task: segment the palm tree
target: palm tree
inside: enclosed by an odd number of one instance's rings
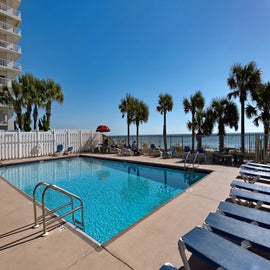
[[[42,94],[44,91],[44,85],[42,81],[36,78],[35,79],[35,93],[33,101],[34,108],[33,111],[33,129],[36,130],[37,128],[38,115],[38,111],[39,107],[42,107],[44,102],[43,98],[44,98]]]
[[[247,99],[248,92],[254,91],[261,83],[261,72],[253,61],[242,67],[240,64],[234,64],[231,68],[231,72],[227,81],[228,85],[233,91],[227,95],[229,99],[239,97],[241,108],[241,151],[244,152],[245,150],[245,142],[244,138],[245,128],[245,102]]]
[[[122,98],[120,103],[119,105],[119,109],[122,114],[122,118],[126,117],[125,116],[126,114],[127,124],[127,129],[128,145],[130,145],[130,126],[133,121],[134,117],[134,103],[135,99],[131,95],[127,93],[125,98]]]
[[[165,151],[167,151],[167,147],[166,128],[166,116],[167,112],[168,112],[172,111],[173,105],[173,103],[172,96],[166,93],[165,95],[160,94],[159,97],[159,101],[157,102],[160,104],[156,107],[157,111],[161,113],[162,116],[162,113],[164,117],[163,130],[163,135],[164,145]]]
[[[225,126],[228,126],[237,130],[238,128],[239,115],[237,107],[235,103],[224,98],[220,98],[222,99],[216,99],[212,100],[212,102],[209,108],[207,109],[206,114],[208,119],[208,123],[212,123],[213,124],[210,126],[211,134],[215,124],[216,122],[218,127],[219,143],[219,150],[221,153],[224,149],[224,140],[225,130]]]
[[[21,85],[16,80],[12,80],[12,86],[10,92],[7,86],[4,86],[2,91],[0,91],[0,103],[3,103],[1,104],[12,106],[17,116],[17,120],[19,129],[22,130],[22,113],[23,101],[24,101],[23,97],[23,93]]]
[[[264,127],[264,151],[268,150],[267,149],[268,143],[268,138],[270,122],[270,82],[263,84],[254,91],[250,92],[253,100],[255,104],[254,106],[250,104],[247,106],[246,110],[246,114],[248,118],[250,118],[254,117],[253,124],[257,127],[259,126],[259,122],[263,122],[262,123]]]
[[[197,147],[198,149],[202,147],[202,138],[203,136],[208,134],[208,130],[207,132],[205,128],[206,124],[206,114],[204,110],[200,109],[197,111],[196,111],[194,119],[194,123],[188,122],[188,124],[187,125],[189,130],[192,130],[192,127],[194,127],[194,130],[197,131],[196,135],[197,143]]]
[[[188,129],[192,131],[192,151],[194,151],[194,144],[195,132],[198,127],[196,121],[195,122],[196,113],[198,113],[202,111],[204,107],[205,103],[205,100],[203,96],[202,95],[201,91],[197,91],[193,96],[192,94],[188,100],[188,98],[184,98],[183,101],[184,111],[186,114],[190,112],[191,112],[192,116],[192,120],[187,123],[187,125]]]
[[[52,102],[55,101],[59,103],[60,104],[62,104],[64,100],[64,96],[62,92],[62,88],[61,88],[60,84],[56,83],[51,79],[46,79],[48,80],[43,80],[43,82],[44,86],[42,96],[43,94],[43,100],[45,100],[44,107],[45,107],[48,127],[50,130],[50,120],[51,116]]]
[[[138,147],[139,127],[140,123],[146,122],[148,121],[149,113],[149,109],[147,105],[144,102],[137,99],[135,99],[134,114],[134,122],[136,126],[136,144]]]
[[[31,116],[33,101],[35,100],[36,96],[35,82],[36,80],[32,74],[28,73],[27,74],[21,75],[18,80],[22,87],[23,94],[24,100],[24,104],[26,108],[26,111],[24,115],[24,130],[26,131],[30,131],[31,129]]]

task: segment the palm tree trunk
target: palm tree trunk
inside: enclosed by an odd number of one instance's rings
[[[242,101],[241,102],[241,152],[245,153],[245,104],[244,100]]]
[[[219,152],[223,152],[224,150],[224,135],[220,134],[219,135]]]
[[[136,141],[137,151],[139,148],[139,125],[136,125]]]
[[[130,125],[128,121],[127,123],[127,144],[129,147],[130,143]]]
[[[51,101],[48,101],[47,105],[46,106],[46,113],[47,119],[48,129],[50,129],[50,124],[51,110]]]
[[[166,112],[164,112],[164,122],[163,129],[163,133],[164,147],[165,151],[167,151],[167,146],[166,131]]]
[[[192,115],[192,153],[194,153],[195,138],[195,134],[194,123],[195,121],[194,116],[194,112]]]
[[[22,114],[18,112],[17,111],[18,125],[19,129],[22,130]]]
[[[34,126],[33,125],[35,131],[37,129],[37,125],[38,113],[38,109],[36,104],[35,104],[33,112],[33,116]]]

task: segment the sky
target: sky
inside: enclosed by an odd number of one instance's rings
[[[232,65],[237,63],[244,65],[253,60],[261,70],[264,83],[270,81],[270,23],[269,19],[270,1],[266,0],[120,0],[82,0],[78,1],[32,0],[23,0],[19,9],[22,13],[22,21],[20,25],[22,37],[19,43],[22,48],[22,57],[17,61],[22,64],[23,74],[30,73],[40,79],[50,78],[61,85],[64,96],[64,104],[53,103],[51,122],[51,129],[88,129],[95,130],[97,126],[103,124],[109,126],[111,132],[107,135],[127,135],[126,119],[121,116],[118,106],[127,93],[145,102],[149,108],[149,118],[147,123],[141,123],[139,131],[141,135],[162,134],[163,126],[163,116],[156,110],[159,95],[169,93],[173,99],[173,110],[167,114],[167,134],[191,134],[186,125],[192,115],[184,113],[183,101],[200,89],[205,99],[206,107],[210,105],[213,98],[224,98],[230,91],[227,82]],[[254,127],[252,120],[246,119],[246,132],[263,132],[262,124],[259,128]],[[131,124],[131,136],[136,134],[136,126]],[[235,132],[227,127],[226,132]],[[239,99],[233,100],[239,105]]]

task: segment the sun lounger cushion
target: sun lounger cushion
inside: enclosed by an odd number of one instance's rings
[[[240,244],[245,240],[249,241],[255,249],[256,248],[262,251],[270,252],[270,230],[232,218],[216,213],[210,213],[206,219],[205,224],[210,227],[213,232],[232,239],[232,240],[236,241]]]
[[[249,183],[239,180],[233,180],[231,183],[231,187],[234,187],[247,190],[254,191],[261,193],[268,194],[270,195],[270,186],[266,186],[262,185]]]
[[[218,207],[218,212],[220,212],[227,216],[235,218],[249,223],[254,222],[256,222],[259,226],[264,227],[269,229],[270,227],[270,213],[268,212],[252,208],[236,204],[224,201],[221,201]]]
[[[179,241],[179,248],[181,256],[185,256],[181,250],[182,243],[184,243],[186,248],[195,255],[203,260],[207,263],[215,268],[222,267],[225,269],[249,270],[270,269],[270,262],[262,257],[255,254],[205,229],[200,227],[196,227],[182,237]],[[186,266],[185,269],[189,269]]]

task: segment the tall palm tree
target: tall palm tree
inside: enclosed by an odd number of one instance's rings
[[[134,108],[135,98],[131,96],[131,95],[127,93],[125,98],[122,98],[119,105],[119,109],[122,114],[122,118],[124,118],[126,114],[127,124],[127,129],[128,145],[130,145],[130,126],[133,121],[134,117]]]
[[[263,122],[262,123],[264,127],[264,151],[268,150],[267,149],[268,143],[269,130],[270,122],[270,82],[263,84],[254,91],[251,92],[251,96],[255,104],[253,105],[249,104],[246,109],[246,114],[248,118],[250,118],[254,117],[253,124],[257,127],[259,126],[259,122]]]
[[[44,85],[42,81],[37,78],[35,78],[35,94],[33,100],[34,109],[33,110],[33,129],[35,130],[37,129],[38,115],[38,109],[43,106],[44,100],[43,100],[44,98],[42,94],[44,91]]]
[[[17,120],[19,129],[22,130],[22,110],[24,101],[22,88],[20,84],[15,80],[12,80],[12,86],[10,90],[9,90],[7,86],[4,86],[2,91],[0,91],[0,103],[3,103],[1,104],[12,106],[17,116]]]
[[[192,131],[192,151],[194,151],[194,144],[195,134],[196,128],[198,128],[197,124],[195,120],[196,114],[197,113],[203,110],[205,104],[205,100],[203,96],[202,95],[201,91],[197,91],[193,96],[192,94],[188,100],[188,98],[184,98],[183,101],[184,111],[186,114],[190,112],[192,116],[192,120],[187,123],[187,127]]]
[[[59,103],[60,104],[62,104],[64,100],[64,96],[62,92],[62,88],[61,88],[60,84],[56,83],[51,79],[46,79],[48,80],[43,80],[43,82],[44,86],[42,96],[43,94],[43,98],[45,101],[44,106],[46,111],[47,123],[50,130],[50,120],[51,116],[52,102],[55,101]]]
[[[212,123],[211,129],[211,133],[214,126],[216,122],[218,127],[219,143],[219,150],[221,153],[224,149],[224,140],[225,130],[225,126],[229,126],[230,128],[234,128],[236,131],[238,128],[239,115],[238,111],[237,106],[235,103],[224,98],[220,98],[222,99],[216,99],[212,100],[210,107],[207,109],[206,114],[208,119],[208,123]]]
[[[28,73],[19,76],[18,80],[22,87],[23,94],[24,100],[24,104],[26,108],[26,111],[24,115],[24,130],[26,131],[30,131],[31,129],[31,116],[33,101],[35,100],[36,96],[35,82],[36,80],[32,74]]]
[[[231,67],[231,71],[229,76],[227,80],[228,87],[233,91],[227,95],[230,100],[233,96],[235,98],[239,97],[241,108],[241,151],[244,152],[245,150],[245,141],[244,137],[245,129],[245,102],[247,99],[248,92],[254,91],[261,83],[261,71],[257,68],[256,63],[253,61],[242,67],[240,64],[235,64]]]
[[[188,122],[188,124],[187,125],[189,130],[192,130],[192,127],[194,127],[194,129],[197,133],[196,132],[197,146],[198,149],[202,147],[202,138],[204,135],[208,135],[209,131],[206,128],[206,114],[204,110],[200,109],[197,111],[196,111],[194,119],[194,123]]]
[[[135,100],[134,113],[134,122],[136,126],[136,143],[138,147],[139,127],[140,123],[147,122],[148,120],[149,114],[149,110],[148,106],[142,101],[137,99]]]
[[[173,103],[172,96],[166,93],[167,94],[162,95],[161,93],[159,96],[159,102],[158,100],[159,105],[156,107],[157,111],[161,113],[161,116],[163,113],[164,118],[163,129],[163,133],[164,147],[166,152],[167,150],[167,142],[166,125],[166,116],[167,112],[168,112],[172,111],[173,107]]]

